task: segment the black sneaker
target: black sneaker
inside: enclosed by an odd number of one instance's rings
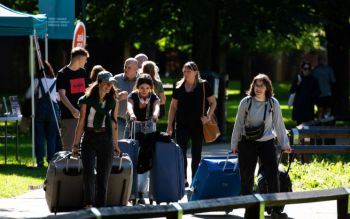
[[[145,204],[145,199],[144,201],[143,193],[141,192],[138,193],[139,198],[137,202],[137,204]]]
[[[141,204],[144,205],[145,203],[145,199],[144,198],[140,198],[139,200],[138,198],[137,204]]]
[[[271,219],[288,219],[288,215],[286,213],[280,212],[272,212],[271,215]]]

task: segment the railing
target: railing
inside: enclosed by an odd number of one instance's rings
[[[127,207],[129,206],[120,207],[94,208],[86,210],[81,210],[61,215],[51,216],[47,217],[49,218],[53,217],[61,219],[72,218],[78,219],[83,218],[117,218],[124,219],[162,217],[170,219],[180,219],[185,214],[191,214],[218,211],[224,211],[229,212],[234,209],[250,207],[254,208],[260,214],[260,219],[264,218],[265,207],[270,207],[290,204],[294,204],[337,200],[337,207],[338,219],[350,219],[349,199],[350,189],[345,187],[333,189],[312,191],[300,192],[277,193],[265,194],[258,194],[206,200],[195,201],[186,203],[175,203],[168,205],[151,205]]]

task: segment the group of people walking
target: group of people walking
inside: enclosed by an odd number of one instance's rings
[[[114,76],[100,65],[94,66],[88,78],[84,67],[89,56],[88,51],[83,48],[74,48],[71,52],[70,63],[58,71],[57,80],[50,64],[45,62],[46,79],[39,75],[34,84],[39,92],[39,105],[35,119],[37,164],[42,167],[44,152],[44,137],[47,141],[47,161],[51,159],[54,153],[59,150],[57,146],[57,139],[58,127],[53,124],[56,120],[60,121],[63,150],[71,151],[75,154],[81,153],[84,169],[84,202],[86,207],[106,206],[107,185],[112,163],[112,155],[121,153],[117,139],[130,138],[131,134],[131,122],[141,122],[150,121],[156,124],[160,116],[164,116],[166,99],[161,81],[158,73],[159,69],[155,62],[149,60],[145,54],[139,54],[133,58],[129,58],[125,60],[123,72]],[[291,150],[285,128],[279,102],[274,96],[271,80],[266,74],[257,74],[251,83],[247,95],[240,101],[232,134],[231,143],[231,149],[234,154],[238,155],[241,178],[241,195],[253,194],[254,174],[256,164],[259,160],[264,167],[269,192],[279,192],[278,167],[274,142],[275,136],[285,152],[290,154]],[[185,171],[187,168],[187,158],[186,153],[190,141],[192,154],[191,173],[193,178],[200,162],[203,140],[203,125],[212,119],[216,106],[216,100],[212,89],[207,81],[201,78],[198,66],[192,60],[184,64],[182,68],[183,77],[173,85],[173,89],[167,121],[167,133],[175,138],[183,152]],[[308,77],[311,65],[305,61],[302,65],[301,73],[294,79],[291,91],[296,93],[294,106],[303,103],[303,99],[316,97],[319,87],[317,81]],[[293,111],[293,118],[299,123],[311,118],[311,109],[304,104],[305,112],[302,117],[298,115],[298,106]],[[52,100],[56,116],[56,119],[51,116],[43,117],[44,113],[40,108],[47,107],[48,97]],[[148,172],[139,176],[139,192],[141,196],[146,191]],[[328,114],[329,92],[326,88],[320,102],[324,114]],[[248,208],[244,218],[257,218],[256,213]],[[300,90],[311,89],[307,97],[299,94]],[[284,216],[277,209],[271,213]],[[203,116],[203,100],[207,106]],[[186,170],[184,184],[188,186]],[[95,164],[97,173],[95,185]],[[50,90],[50,95],[44,96]]]

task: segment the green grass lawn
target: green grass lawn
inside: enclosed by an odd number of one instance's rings
[[[334,156],[330,155],[326,156],[313,156],[313,162],[306,164],[301,164],[296,161],[292,164],[290,175],[293,182],[293,187],[294,191],[300,191],[332,188],[350,185],[350,159],[346,156]],[[32,164],[31,151],[31,142],[30,133],[20,135],[20,152],[19,161],[15,161],[15,148],[13,140],[8,147],[8,162],[5,166],[3,156],[0,160],[0,198],[13,197],[23,193],[29,190],[29,186],[39,186],[43,183],[46,173],[46,168],[39,169],[31,168]],[[228,95],[226,107],[227,109],[227,129],[225,135],[229,141],[239,102],[244,97],[239,94],[240,86],[237,81],[230,81],[228,91]],[[279,101],[282,109],[283,118],[288,130],[296,125],[291,119],[291,110],[287,105],[289,83],[278,83],[274,85],[276,97]],[[160,120],[159,130],[166,131],[167,115]],[[171,91],[166,91],[167,98],[166,107],[168,111],[171,98]],[[0,156],[4,155],[4,144],[0,141]],[[166,81],[171,84],[171,79]],[[13,131],[13,126],[9,128]],[[327,176],[324,174],[327,170]]]

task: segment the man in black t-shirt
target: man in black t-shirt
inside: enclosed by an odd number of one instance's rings
[[[79,98],[85,93],[85,89],[88,85],[87,80],[87,75],[85,69],[83,68],[85,65],[89,56],[88,51],[83,48],[77,47],[72,49],[70,63],[62,68],[58,73],[57,80],[57,90],[59,94],[61,102],[60,106],[61,112],[61,129],[63,144],[63,150],[71,151],[74,139],[74,135],[77,123],[80,115],[80,111],[77,103]]]

